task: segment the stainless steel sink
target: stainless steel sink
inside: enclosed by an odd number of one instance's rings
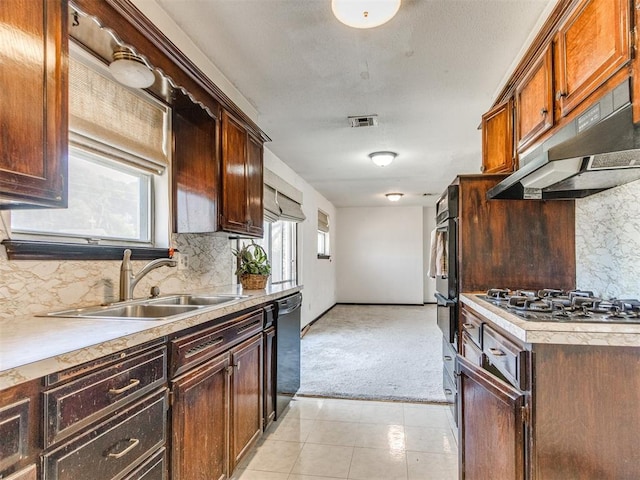
[[[156,305],[179,305],[202,306],[207,306],[220,305],[244,298],[247,296],[208,295],[194,295],[186,294],[184,295],[179,295],[161,298],[149,301]]]
[[[142,300],[135,300],[130,302],[113,304],[109,305],[66,310],[48,313],[44,316],[75,318],[93,318],[127,320],[153,320],[157,321],[169,319],[174,316],[190,312],[208,310],[248,297],[240,295],[203,295],[181,294]]]

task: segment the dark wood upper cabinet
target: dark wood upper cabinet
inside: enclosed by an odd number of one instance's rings
[[[630,37],[630,13],[631,9],[629,0],[582,0],[573,10],[567,19],[560,25],[557,36],[558,60],[556,64],[558,80],[558,89],[555,95],[559,103],[561,115],[565,116],[602,85],[631,60]]]
[[[553,82],[552,47],[550,43],[541,56],[531,68],[528,74],[516,88],[516,136],[519,153],[523,150],[541,135],[553,126],[553,114],[554,110],[553,97]]]
[[[219,182],[219,137],[218,122],[203,109],[187,100],[187,107],[173,107],[173,133],[174,137],[173,174],[174,208],[174,230],[179,233],[193,233],[214,232],[218,230]]]
[[[0,10],[0,23],[6,32],[0,38],[0,133],[0,209],[34,207],[66,207],[67,198],[68,54],[67,27],[67,2],[63,0],[3,0]]]
[[[483,173],[508,173],[513,171],[514,165],[513,124],[513,99],[509,100],[496,106],[488,112],[482,118],[482,167],[481,169]]]
[[[262,165],[263,161],[262,151],[262,142],[253,136],[242,123],[228,112],[222,111],[221,122],[222,152],[221,171],[222,199],[220,222],[221,228],[225,231],[262,237],[263,229],[262,195],[263,183]]]

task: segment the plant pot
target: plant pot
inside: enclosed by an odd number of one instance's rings
[[[240,277],[240,279],[243,289],[250,290],[254,290],[265,289],[269,275],[245,274]]]

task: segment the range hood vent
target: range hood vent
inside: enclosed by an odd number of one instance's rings
[[[624,82],[534,150],[521,158],[521,168],[486,193],[488,199],[570,199],[581,198],[627,183],[640,179],[640,126],[636,127],[633,123],[629,89],[629,82]]]
[[[378,116],[375,114],[372,115],[360,116],[351,116],[347,117],[350,125],[353,128],[365,127],[378,126]]]

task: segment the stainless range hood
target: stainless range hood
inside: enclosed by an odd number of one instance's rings
[[[521,159],[521,168],[486,193],[488,199],[568,199],[581,198],[614,187],[640,179],[640,128],[633,124],[629,90],[629,83],[625,82],[608,94],[569,124]]]

